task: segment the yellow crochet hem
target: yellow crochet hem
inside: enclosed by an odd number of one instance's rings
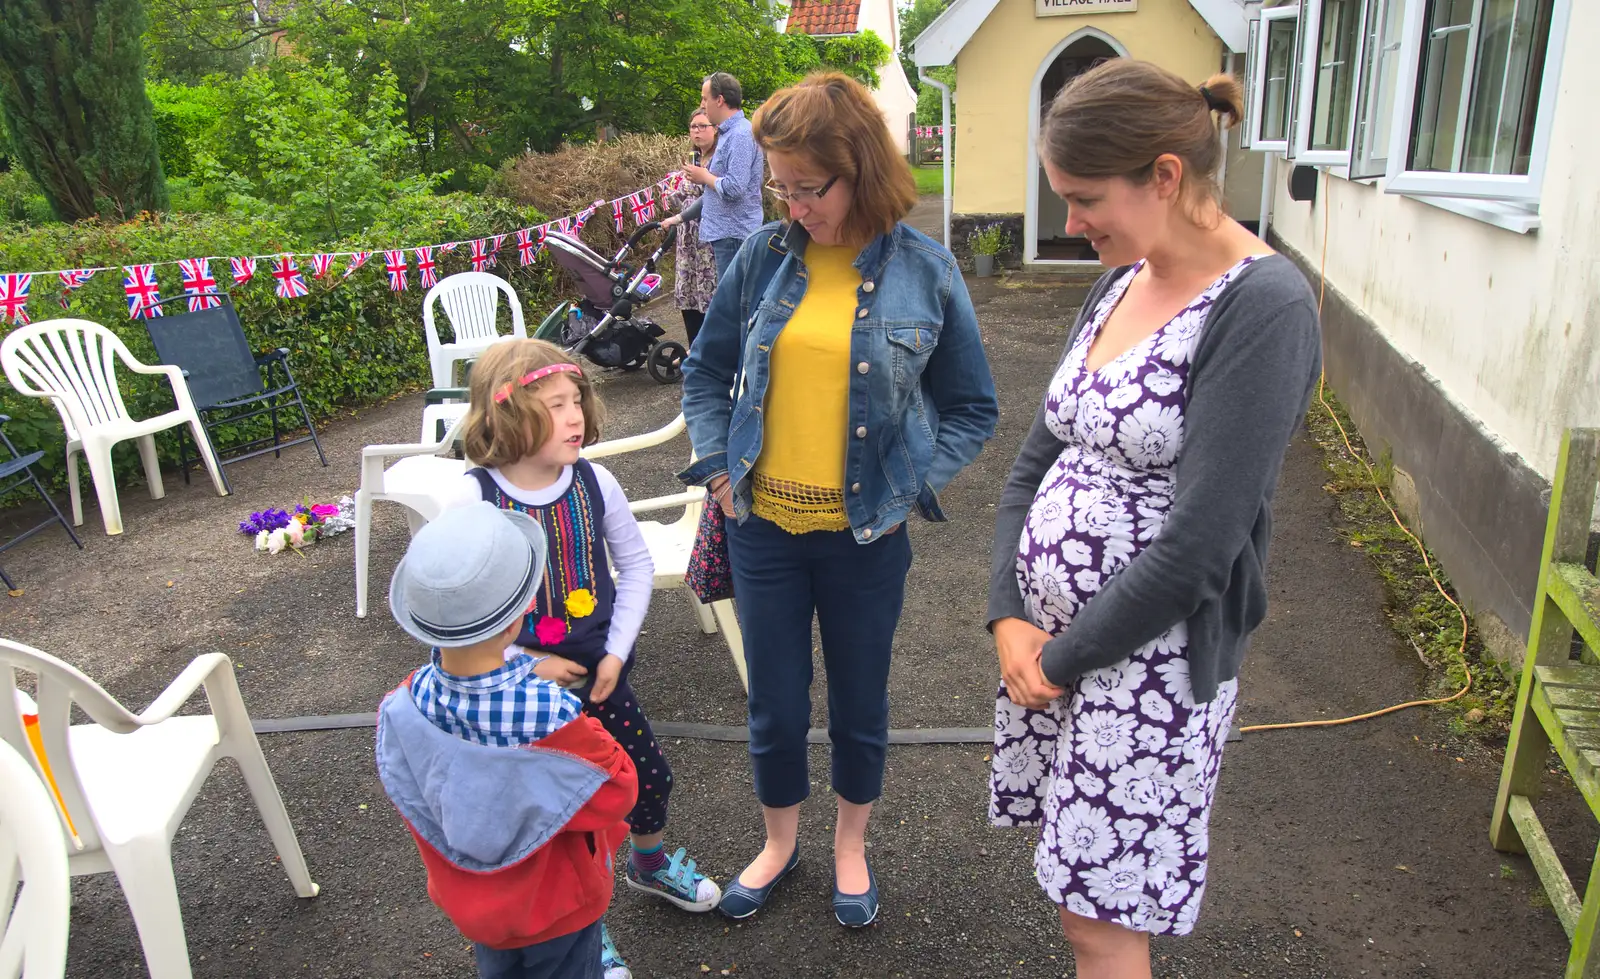
[[[815,486],[786,480],[774,480],[757,471],[753,479],[753,513],[794,535],[818,531],[837,531],[849,529],[850,525],[845,509],[842,489]]]

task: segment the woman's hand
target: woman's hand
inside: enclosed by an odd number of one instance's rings
[[[681,214],[675,214],[663,219],[660,223],[660,227],[664,229],[669,229],[677,226],[683,223],[683,219]]]
[[[616,688],[624,665],[623,660],[612,654],[606,654],[596,667],[594,684],[592,688],[590,700],[594,703],[601,703],[607,700]]]
[[[1064,695],[1065,690],[1048,682],[1042,671],[1042,647],[1052,636],[1031,623],[1019,618],[1006,618],[995,621],[993,631],[1001,670],[1010,700],[1026,708],[1041,709],[1051,701]]]
[[[731,518],[736,517],[731,491],[731,482],[728,474],[724,473],[712,478],[707,485],[708,489],[726,517]]]
[[[541,678],[564,687],[579,685],[588,674],[588,670],[575,662],[560,656],[548,655],[536,663],[533,672]]]

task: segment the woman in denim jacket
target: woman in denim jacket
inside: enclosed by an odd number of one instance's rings
[[[707,486],[728,516],[728,545],[739,611],[748,642],[749,718],[754,780],[766,827],[765,849],[725,891],[720,909],[732,919],[753,915],[798,859],[798,809],[806,795],[813,617],[820,623],[828,686],[833,788],[836,793],[834,914],[842,925],[861,928],[878,915],[877,887],[865,858],[865,831],[872,804],[881,793],[887,734],[890,653],[912,555],[902,524],[913,509],[930,521],[943,521],[937,493],[976,457],[998,421],[996,398],[971,302],[951,253],[901,221],[916,201],[914,182],[866,88],[840,74],[818,74],[773,95],[752,122],[790,222],[769,224],[747,240],[719,286],[685,368],[683,408],[698,461],[682,475],[686,484]]]

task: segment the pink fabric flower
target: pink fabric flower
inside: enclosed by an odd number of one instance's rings
[[[535,628],[535,635],[541,646],[552,646],[561,642],[566,636],[568,629],[567,624],[562,620],[547,615],[538,621]]]
[[[320,518],[325,518],[338,515],[340,511],[338,505],[326,504],[317,504],[310,507],[311,513]]]

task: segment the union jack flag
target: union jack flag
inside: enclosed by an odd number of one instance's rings
[[[490,260],[490,268],[496,264],[499,250],[500,251],[507,236],[506,234],[498,234],[491,237]]]
[[[164,315],[161,307],[156,304],[160,301],[158,283],[151,264],[123,267],[127,274],[123,284],[128,303],[130,318],[151,318]]]
[[[483,271],[494,263],[488,249],[488,242],[484,239],[476,239],[471,242],[471,263],[473,271]]]
[[[614,230],[620,235],[624,229],[624,199],[617,199],[611,202],[612,203]]]
[[[218,284],[209,269],[209,258],[197,258],[179,260],[184,290],[189,297],[187,307],[192,312],[221,306],[221,299],[215,295]]]
[[[415,247],[417,266],[420,276],[420,283],[423,288],[430,288],[438,283],[436,264],[433,255],[433,247]]]
[[[385,250],[384,255],[391,291],[405,291],[408,287],[406,254],[404,250]]]
[[[439,246],[439,249],[442,254],[452,252],[458,248],[460,242],[449,242]]]
[[[532,263],[536,254],[536,245],[532,238],[533,229],[524,228],[516,231],[516,244],[519,256],[519,264],[525,266]],[[541,243],[543,237],[541,233]]]
[[[293,254],[282,254],[274,262],[271,274],[277,280],[275,290],[277,296],[284,299],[299,298],[309,295],[308,286]]]
[[[604,205],[605,201],[596,201],[593,205],[578,214],[575,219],[574,227],[576,231],[581,232],[589,219],[594,215],[598,209]]]
[[[573,218],[567,217],[563,217],[554,222],[556,230],[560,233],[566,235],[570,235],[572,231]]]
[[[330,272],[335,255],[328,253],[317,253],[312,256],[313,278],[318,280],[322,279]]]
[[[355,252],[352,253],[349,265],[341,277],[347,279],[363,266],[371,258],[372,252]]]
[[[651,189],[646,188],[631,195],[629,199],[632,205],[632,210],[636,223],[642,225],[653,219],[656,211],[656,206]]]
[[[95,270],[85,269],[78,269],[58,272],[58,276],[62,286],[62,290],[59,301],[63,309],[68,309],[71,293],[85,284],[94,274]]]
[[[30,292],[32,273],[0,275],[0,318],[8,318],[20,325],[26,325],[30,323],[25,307]]]
[[[236,286],[243,286],[252,280],[256,272],[257,262],[256,258],[231,258],[230,262],[233,280]]]

